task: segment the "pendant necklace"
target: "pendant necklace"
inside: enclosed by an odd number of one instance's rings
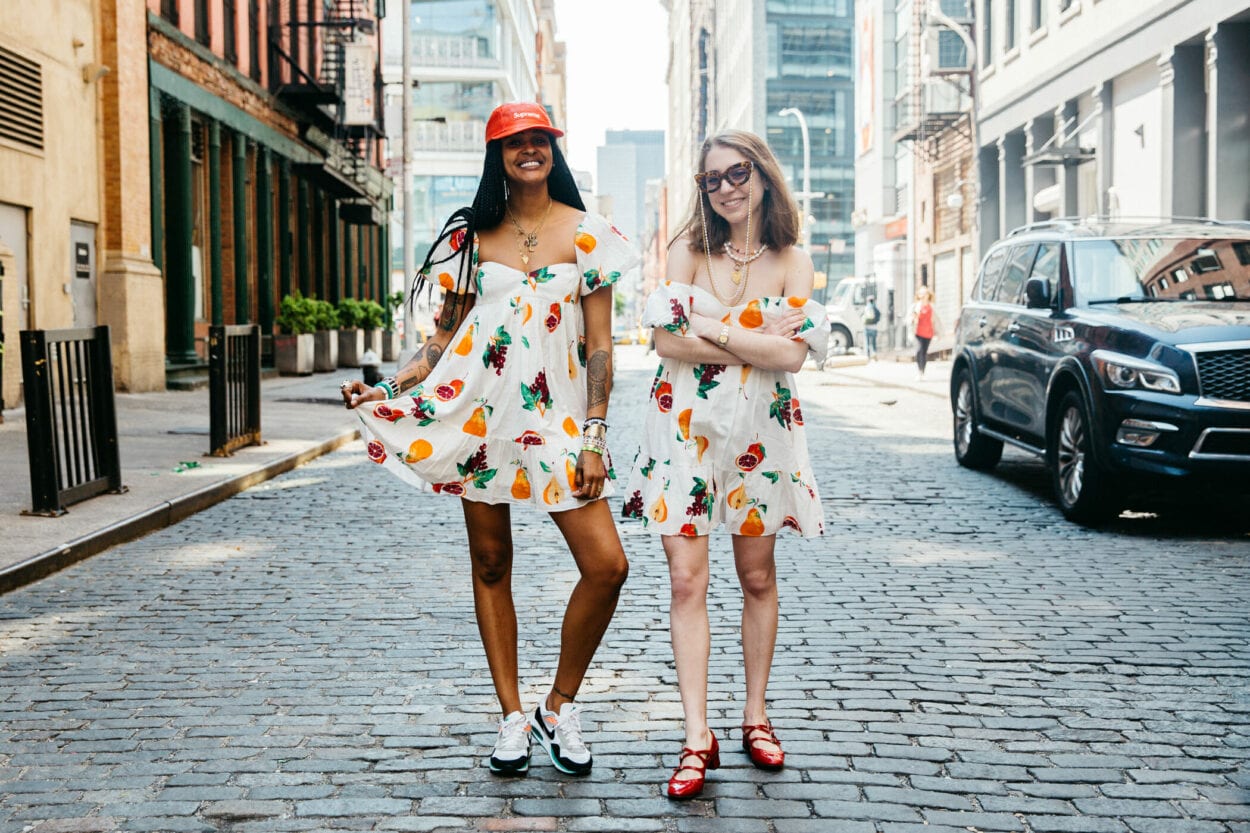
[[[518,249],[523,265],[528,266],[530,256],[538,246],[538,235],[550,213],[554,201],[549,196],[549,202],[542,217],[532,231],[526,231],[516,217],[508,203],[505,204],[509,218],[515,228],[518,238]]]
[[[728,241],[724,245],[724,250],[726,254],[734,264],[731,276],[732,281],[736,286],[742,279],[743,269],[764,254],[768,247],[767,244],[762,243],[756,251],[749,254],[740,251]]]
[[[726,307],[733,308],[740,302],[745,293],[749,279],[750,263],[763,253],[765,246],[748,259],[743,261],[744,272],[740,275],[736,267],[731,275],[731,280],[734,286],[730,293],[728,302],[720,292],[712,268],[709,239],[707,231],[707,219],[704,211],[702,194],[698,200],[709,284],[715,297]],[[751,223],[751,205],[753,197],[753,177],[748,183],[748,193],[746,231],[746,238],[749,246]],[[731,253],[730,258],[737,266],[737,261]]]

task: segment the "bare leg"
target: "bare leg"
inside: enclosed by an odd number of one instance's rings
[[[757,725],[767,723],[766,693],[777,636],[779,607],[774,554],[776,536],[754,537],[734,535],[733,540],[737,572],[744,597],[742,619],[743,652],[746,680],[746,702],[744,710],[744,725]],[[770,742],[761,741],[756,745],[764,751],[778,748]]]
[[[608,505],[605,500],[596,500],[575,510],[553,513],[552,517],[563,535],[580,572],[580,577],[569,599],[562,626],[560,658],[553,686],[546,707],[558,711],[561,706],[575,697],[617,606],[620,591],[628,575],[628,563]]]
[[[670,636],[676,667],[685,723],[685,746],[697,751],[710,748],[711,736],[707,720],[707,684],[710,649],[710,630],[707,606],[707,593],[709,581],[709,540],[707,536],[661,536],[669,563],[671,590],[670,615]],[[679,780],[696,777],[697,773],[686,771],[678,775]]]
[[[469,541],[475,611],[480,636],[503,715],[522,710],[519,691],[517,649],[517,621],[511,587],[513,553],[509,506],[505,504],[494,505],[462,500]]]

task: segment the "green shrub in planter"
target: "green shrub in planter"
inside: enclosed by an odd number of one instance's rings
[[[382,305],[372,300],[367,300],[360,303],[363,313],[363,320],[362,327],[367,330],[378,330],[382,329],[386,320],[386,311]]]
[[[311,298],[304,298],[300,292],[296,291],[282,298],[279,314],[275,319],[275,323],[283,334],[303,334],[316,332],[317,327],[317,301]]]
[[[320,331],[325,331],[338,329],[340,325],[339,314],[334,305],[328,301],[318,300],[314,300],[316,329]]]
[[[365,327],[366,314],[361,302],[353,298],[344,298],[338,302],[337,311],[340,329],[361,329]]]
[[[387,296],[385,329],[391,331],[395,329],[395,322],[397,315],[402,309],[406,299],[405,293],[401,290],[399,290]]]

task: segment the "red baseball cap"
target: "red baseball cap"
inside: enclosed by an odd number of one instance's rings
[[[553,126],[544,107],[534,102],[518,102],[500,105],[490,114],[486,128],[486,138],[488,142],[531,129],[540,129],[556,137],[564,136],[563,132]]]

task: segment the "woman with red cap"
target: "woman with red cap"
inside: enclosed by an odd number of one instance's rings
[[[490,765],[492,772],[517,775],[528,771],[532,739],[537,739],[558,769],[573,776],[589,773],[593,762],[582,737],[576,694],[616,607],[629,567],[605,498],[613,492],[614,475],[606,448],[608,402],[612,383],[612,284],[639,260],[631,245],[605,219],[587,212],[555,139],[562,135],[538,103],[500,105],[488,118],[484,169],[473,204],[455,212],[426,257],[415,289],[436,284],[445,294],[435,333],[397,374],[372,387],[346,382],[342,390],[347,407],[358,408],[370,458],[423,490],[460,497],[468,534],[476,617],[503,717]],[[526,717],[519,694],[516,615],[511,589],[513,551],[510,504],[532,505],[552,515],[581,573],[564,615],[559,660],[549,695]],[[547,593],[540,579],[531,592]]]

